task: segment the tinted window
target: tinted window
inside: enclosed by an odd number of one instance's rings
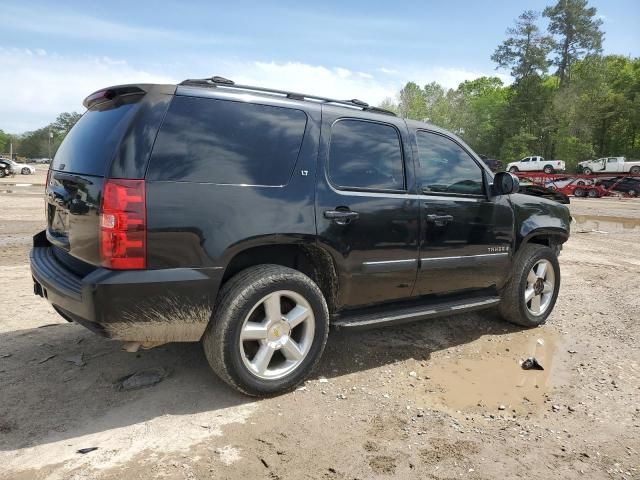
[[[306,126],[307,115],[300,110],[213,99],[177,96],[173,100],[154,146],[147,178],[151,180],[164,180],[215,183],[222,184],[283,185],[288,182],[297,159]]]
[[[527,157],[523,159],[522,162],[528,162],[530,161],[530,157]]]
[[[52,164],[52,169],[68,172],[99,176],[104,176],[118,145],[136,110],[138,104],[128,103],[114,108],[110,107],[103,110],[95,109],[90,110],[85,113],[67,135],[57,151]]]
[[[424,192],[467,194],[483,195],[483,179],[481,169],[475,162],[458,144],[443,136],[433,133],[417,131],[418,156],[417,175],[418,182]]]
[[[332,126],[329,157],[329,177],[335,185],[348,188],[377,189],[389,189],[400,190],[404,189],[404,178],[403,163],[400,140],[396,129],[390,125],[354,120],[340,120]]]

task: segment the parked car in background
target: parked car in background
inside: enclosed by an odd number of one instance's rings
[[[578,163],[578,171],[585,174],[600,173],[623,173],[640,174],[640,161],[627,161],[625,157],[604,157],[596,160],[589,160]]]
[[[548,180],[545,182],[544,186],[551,189],[558,190],[570,185],[574,184],[580,186],[591,185],[595,182],[591,179],[579,178],[569,177],[562,177],[554,179]]]
[[[520,193],[533,196],[540,197],[555,201],[562,204],[570,204],[570,200],[568,196],[558,191],[535,183],[530,179],[523,177],[519,179],[520,181]]]
[[[33,163],[40,164],[48,164],[52,161],[48,158],[34,158],[36,159],[31,159],[32,164]]]
[[[507,171],[512,173],[520,171],[543,171],[544,173],[551,174],[556,172],[565,170],[565,162],[560,160],[545,160],[544,157],[538,156],[528,156],[530,157],[525,157],[519,161],[511,162],[507,166]]]
[[[497,159],[491,158],[486,155],[482,154],[479,154],[479,156],[484,163],[491,169],[491,171],[495,172],[503,170],[504,165],[503,162]]]
[[[633,197],[640,195],[640,178],[618,176],[613,178],[599,179],[596,184],[608,189],[612,187],[613,192],[614,191],[625,193]]]
[[[36,172],[36,168],[30,165],[23,163],[19,163],[13,160],[9,160],[10,163],[12,168],[15,173],[20,173],[24,175],[27,175],[32,174]]]
[[[14,174],[14,172],[11,165],[10,160],[6,159],[0,159],[0,178],[2,178]]]

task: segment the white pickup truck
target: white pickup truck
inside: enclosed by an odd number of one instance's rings
[[[626,157],[604,157],[596,160],[591,160],[580,162],[578,164],[578,168],[583,173],[588,175],[592,173],[623,173],[640,174],[640,161],[626,161]]]
[[[519,161],[508,163],[506,170],[512,173],[520,171],[542,171],[549,174],[565,170],[565,162],[560,160],[546,160],[540,156],[531,156],[523,158]]]

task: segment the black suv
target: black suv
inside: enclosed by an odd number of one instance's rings
[[[201,341],[213,370],[229,384],[250,395],[266,395],[290,389],[305,379],[321,358],[330,325],[343,328],[385,325],[497,306],[505,319],[527,327],[543,324],[555,304],[560,282],[557,254],[569,235],[570,217],[567,208],[550,200],[517,194],[518,180],[509,173],[493,174],[462,140],[429,124],[402,119],[357,100],[344,101],[236,84],[219,76],[172,85],[124,85],[98,91],[83,101],[88,110],[63,141],[50,168],[46,188],[47,229],[36,235],[30,261],[35,293],[47,299],[61,316],[111,338],[126,341],[130,350],[171,342]]]

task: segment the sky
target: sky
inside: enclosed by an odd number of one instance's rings
[[[40,2],[1,0],[0,15],[0,129],[13,134],[45,127],[62,111],[83,111],[82,99],[99,88],[124,83],[152,82],[175,83],[185,79],[220,75],[242,83],[342,98],[358,98],[374,105],[395,95],[408,80],[422,85],[434,81],[453,89],[462,81],[492,74],[510,82],[508,72],[497,70],[489,58],[519,14],[528,9],[541,11],[556,0],[381,1],[377,0],[305,2],[284,0],[279,2],[215,1],[77,1]],[[640,0],[590,0],[604,23],[604,52],[640,57]]]

